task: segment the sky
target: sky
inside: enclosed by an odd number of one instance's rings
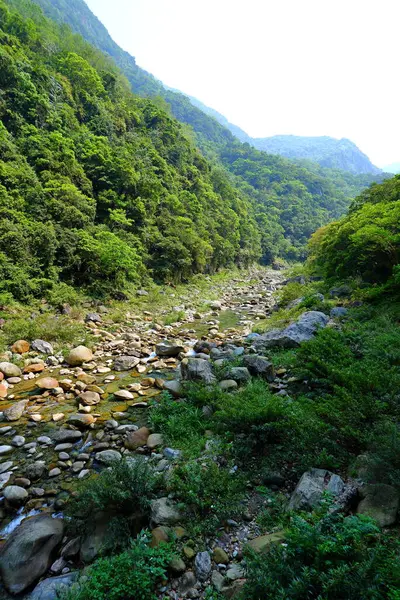
[[[253,137],[264,137],[279,134],[343,137],[349,138],[380,167],[400,161],[400,82],[398,72],[400,48],[399,24],[400,18],[400,0],[121,0],[86,0],[87,4],[107,28],[115,41],[136,58],[137,64],[151,73],[167,85],[195,97],[221,113]]]

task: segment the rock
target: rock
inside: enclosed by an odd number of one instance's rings
[[[13,353],[20,354],[24,354],[28,352],[29,352],[30,346],[29,342],[25,340],[18,340],[11,346],[11,350]]]
[[[352,290],[350,286],[346,285],[342,285],[330,289],[329,292],[331,298],[337,297],[340,298],[347,297],[351,296]]]
[[[45,378],[38,379],[36,383],[37,387],[41,389],[50,390],[59,387],[59,383],[55,378],[49,377],[43,377]]]
[[[24,436],[17,435],[12,438],[11,444],[16,447],[21,447],[25,444],[25,440],[26,441]]]
[[[76,442],[82,438],[82,433],[76,430],[61,428],[51,433],[53,441],[57,442],[58,444],[62,444],[66,442]]]
[[[332,318],[341,318],[345,317],[348,313],[348,309],[344,307],[335,307],[331,309],[330,316]]]
[[[24,412],[26,406],[28,402],[27,400],[24,400],[17,402],[8,408],[4,410],[4,415],[7,421],[16,421],[21,418]]]
[[[357,508],[357,513],[366,515],[376,520],[380,527],[387,527],[392,525],[396,522],[397,514],[399,507],[400,496],[398,490],[392,486],[385,484],[369,484],[359,489],[359,493],[362,499]]]
[[[36,339],[31,343],[32,350],[42,354],[53,355],[54,353],[53,347],[50,343],[40,339]]]
[[[144,297],[149,295],[149,294],[146,290],[140,289],[136,291],[136,295],[140,297]]]
[[[147,440],[146,444],[150,449],[154,449],[158,447],[163,445],[163,438],[162,434],[153,433],[155,434],[150,434]]]
[[[181,346],[173,344],[171,344],[167,342],[162,342],[156,345],[156,353],[158,356],[165,357],[173,357],[177,356],[182,352],[184,352],[184,348]]]
[[[1,362],[0,365],[0,371],[6,378],[13,377],[20,377],[22,373],[20,368],[12,363],[8,362]]]
[[[80,550],[80,559],[83,563],[88,564],[92,562],[97,557],[101,550],[102,550],[107,533],[108,523],[104,521],[98,521],[95,525],[94,529],[85,536],[82,542]]]
[[[0,456],[2,456],[9,453],[13,451],[14,449],[12,446],[8,445],[1,445],[0,448]]]
[[[180,450],[178,450],[170,448],[166,447],[168,448],[164,448],[163,453],[166,459],[171,460],[175,460],[181,457],[181,453],[182,454]]]
[[[206,359],[189,358],[185,358],[181,363],[181,368],[182,376],[184,380],[193,381],[202,381],[207,384],[211,384],[216,382],[216,377],[212,372],[212,368],[210,363]]]
[[[48,474],[49,477],[52,478],[59,476],[61,473],[61,469],[57,467],[52,469],[51,469]]]
[[[244,383],[248,382],[251,378],[251,375],[247,367],[234,367],[230,369],[229,374],[230,378],[232,379],[238,383]]]
[[[179,509],[177,504],[168,498],[164,497],[151,501],[151,519],[154,524],[159,525],[172,525],[178,523],[182,517],[182,515]]]
[[[32,481],[37,481],[43,477],[46,471],[46,466],[44,462],[40,461],[36,461],[26,467],[25,471],[27,478],[31,480]]]
[[[275,372],[273,364],[265,357],[257,355],[248,355],[243,358],[243,363],[250,373],[255,376],[260,377],[270,382],[274,381],[275,377]]]
[[[152,538],[150,544],[151,547],[157,547],[162,543],[167,543],[169,540],[169,528],[160,526],[155,528],[151,531],[151,536]]]
[[[197,583],[196,578],[193,572],[191,571],[187,571],[187,572],[183,574],[181,578],[179,579],[178,590],[179,594],[183,596],[184,595],[192,589],[196,584]]]
[[[215,570],[213,570],[211,576],[211,582],[214,588],[219,592],[221,591],[224,585],[225,578],[224,577],[219,571]]]
[[[211,301],[209,304],[211,309],[214,310],[221,310],[222,308],[222,303],[219,301]]]
[[[22,487],[16,485],[12,485],[4,488],[3,493],[4,497],[7,501],[10,506],[18,507],[25,503],[25,502],[28,497],[28,492]]]
[[[63,521],[47,515],[40,515],[24,520],[11,534],[2,549],[0,557],[0,572],[6,589],[13,594],[20,593],[37,581],[48,569],[52,561],[53,554],[62,539],[64,527]]]
[[[67,364],[73,367],[82,365],[83,363],[90,362],[93,358],[92,351],[88,348],[82,345],[72,349],[66,359]]]
[[[92,391],[86,391],[81,393],[78,397],[79,399],[84,405],[91,406],[99,404],[101,400],[99,393]]]
[[[132,400],[134,399],[134,395],[130,392],[127,390],[119,390],[115,392],[114,391],[114,395],[117,399],[126,400]]]
[[[254,551],[258,553],[267,552],[273,544],[278,544],[283,542],[285,538],[284,531],[279,531],[277,532],[261,536],[253,539],[249,541],[247,545]]]
[[[211,572],[211,560],[209,552],[206,551],[197,553],[195,560],[195,572],[197,577],[199,581],[203,582],[207,580]]]
[[[185,572],[186,568],[185,562],[179,557],[174,556],[171,560],[168,565],[169,570],[175,575],[179,575]]]
[[[99,452],[96,453],[95,457],[97,461],[108,466],[112,465],[114,462],[119,461],[122,459],[122,455],[118,451],[110,449],[108,450],[103,450]]]
[[[91,426],[97,420],[90,414],[73,414],[75,415],[71,415],[66,422],[80,429],[84,429]]]
[[[337,475],[326,470],[313,468],[303,474],[298,484],[289,501],[288,510],[310,510],[317,506],[321,499],[324,492],[329,491],[333,496],[338,497],[345,491],[345,485],[342,479]]]
[[[71,585],[77,581],[78,577],[78,572],[76,571],[55,577],[51,577],[43,580],[35,587],[28,600],[57,600],[60,598],[60,594],[68,589]]]
[[[224,380],[219,383],[219,386],[221,390],[226,391],[232,391],[238,388],[238,385],[236,381],[232,379],[227,379],[229,380]]]
[[[117,371],[123,371],[130,370],[134,368],[139,364],[140,360],[139,358],[133,356],[123,355],[124,356],[119,356],[115,359],[114,364],[114,369]]]
[[[213,559],[216,564],[228,564],[229,562],[229,557],[223,548],[219,547],[215,547],[213,553]]]
[[[92,312],[93,313],[88,313],[85,317],[85,322],[87,323],[89,322],[100,323],[102,322],[102,318],[98,313]]]
[[[61,556],[67,559],[71,558],[75,556],[79,553],[80,549],[81,542],[79,536],[68,541],[63,547],[60,553]]]
[[[128,433],[127,438],[125,442],[125,447],[131,450],[135,450],[140,447],[146,445],[148,438],[150,434],[150,430],[146,427],[142,427],[136,431],[132,431]]]
[[[12,474],[13,474],[12,471],[8,471],[10,472],[4,472],[0,474],[0,490],[1,490],[5,487],[9,480]]]
[[[298,320],[282,330],[274,329],[262,335],[254,341],[255,350],[273,347],[280,347],[287,348],[298,347],[300,344],[313,338],[319,328],[325,328],[330,318],[323,313],[318,311],[307,311],[301,315]]]
[[[235,580],[243,578],[245,574],[245,572],[244,567],[237,563],[235,563],[227,570],[226,574],[226,578],[231,581],[235,581]]]
[[[178,398],[182,396],[183,392],[182,386],[180,382],[177,380],[174,380],[170,381],[164,381],[163,384],[163,389],[172,395],[173,397]]]
[[[0,464],[0,474],[10,470],[12,468],[13,464],[13,462],[11,461],[7,461],[5,462]]]
[[[40,436],[37,438],[37,442],[42,445],[46,445],[48,446],[52,445],[52,440],[50,437],[46,436]]]
[[[6,398],[8,394],[8,387],[4,384],[0,383],[0,398]]]
[[[38,363],[33,363],[24,367],[23,372],[24,374],[35,373],[39,373],[45,370],[45,364],[42,362]]]

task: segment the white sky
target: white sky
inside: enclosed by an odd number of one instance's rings
[[[135,56],[138,64],[168,85],[195,97],[217,110],[254,137],[263,137],[277,134],[326,135],[351,138],[378,166],[400,161],[400,79],[399,75],[400,41],[400,0],[114,0],[85,0],[90,8],[100,19],[118,44]]]

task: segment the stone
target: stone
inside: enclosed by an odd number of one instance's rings
[[[61,469],[57,467],[52,469],[51,469],[48,474],[49,477],[51,478],[59,476],[61,473]]]
[[[179,575],[185,572],[186,568],[185,562],[179,557],[175,556],[170,561],[168,565],[169,570],[175,575]]]
[[[226,574],[226,578],[231,581],[235,581],[235,580],[243,578],[245,574],[245,571],[243,567],[239,563],[235,563],[227,570]]]
[[[341,318],[345,317],[348,313],[348,309],[344,307],[335,307],[331,309],[330,316],[332,318]]]
[[[135,398],[133,394],[127,390],[116,390],[118,391],[114,392],[114,396],[118,399],[123,400],[132,400]]]
[[[395,524],[399,507],[400,496],[398,490],[391,485],[383,484],[369,484],[359,489],[359,493],[362,499],[357,508],[357,513],[366,515],[376,520],[380,527],[388,527]]]
[[[244,383],[248,382],[251,378],[251,375],[247,367],[234,367],[230,369],[229,374],[230,378],[240,384],[240,383]]]
[[[29,342],[25,340],[18,340],[11,346],[11,350],[13,353],[20,354],[24,354],[28,352],[29,352],[30,346]]]
[[[201,381],[207,384],[212,384],[216,382],[216,378],[212,371],[211,365],[208,361],[204,359],[190,358],[185,358],[181,363],[181,368],[182,376],[184,380],[193,381]]]
[[[90,349],[82,345],[73,348],[70,352],[66,359],[67,364],[73,367],[82,365],[84,363],[90,362],[93,358],[93,354]]]
[[[194,573],[191,571],[187,571],[187,572],[183,574],[181,578],[179,580],[178,586],[178,590],[179,594],[183,596],[193,588],[194,588],[197,582]]]
[[[76,430],[61,428],[51,433],[52,440],[58,443],[58,444],[62,444],[66,442],[76,442],[82,438],[82,433]]]
[[[80,373],[77,377],[77,381],[79,381],[85,383],[86,385],[90,385],[95,383],[96,381],[96,377],[87,373]]]
[[[266,357],[257,355],[248,355],[243,358],[243,363],[247,368],[251,375],[259,377],[271,382],[275,380],[275,372],[273,364]]]
[[[22,487],[15,485],[11,485],[4,488],[3,493],[4,498],[5,498],[10,506],[18,507],[25,503],[25,502],[28,497],[28,492]]]
[[[32,374],[39,373],[45,370],[45,364],[42,362],[38,363],[33,363],[24,367],[23,372],[25,374],[34,373]]]
[[[91,406],[99,404],[101,400],[99,393],[92,391],[86,391],[81,393],[78,397],[79,399],[84,405]]]
[[[169,531],[170,531],[168,527],[164,527],[160,526],[155,528],[151,531],[151,537],[150,546],[154,548],[154,547],[158,547],[160,544],[169,542],[169,536],[170,538]]]
[[[59,387],[59,382],[54,378],[50,377],[46,377],[37,380],[36,384],[40,389],[49,390]]]
[[[88,313],[85,317],[85,321],[86,323],[91,322],[98,323],[102,322],[102,318],[98,313],[92,312],[93,313]]]
[[[236,381],[232,379],[228,379],[220,382],[219,385],[220,389],[224,391],[232,391],[237,389],[238,387],[238,385]]]
[[[55,413],[52,415],[52,419],[54,422],[58,422],[64,419],[65,416],[64,413]]]
[[[140,447],[146,445],[148,438],[150,434],[150,430],[146,427],[142,427],[136,431],[132,431],[128,433],[127,438],[125,441],[125,447],[131,450],[135,450]]]
[[[96,522],[93,530],[86,534],[82,542],[80,550],[80,559],[83,563],[88,564],[92,562],[102,550],[107,533],[108,523],[100,520],[101,521]]]
[[[62,520],[42,514],[23,521],[10,535],[2,549],[0,557],[0,572],[6,589],[14,595],[22,592],[36,582],[47,570],[52,562],[52,558],[63,537],[64,525]]]
[[[350,286],[346,285],[342,285],[330,289],[329,292],[331,298],[338,297],[338,298],[342,298],[351,296],[352,290]]]
[[[195,557],[195,552],[193,548],[190,546],[184,546],[183,549],[183,551],[187,559],[188,558],[190,560]]]
[[[119,451],[114,450],[110,449],[108,450],[103,450],[99,452],[96,453],[95,458],[97,461],[108,466],[109,466],[116,462],[121,460],[122,456]]]
[[[156,345],[156,355],[163,357],[173,357],[178,356],[182,352],[184,352],[184,347],[166,342],[162,342]]]
[[[6,398],[8,394],[8,387],[4,384],[0,383],[0,398]]]
[[[20,419],[24,412],[26,406],[28,402],[27,400],[22,400],[5,409],[3,414],[7,421],[16,421]]]
[[[171,460],[175,460],[180,458],[182,454],[180,450],[175,449],[167,447],[168,448],[164,448],[163,453],[166,459]]]
[[[85,429],[91,426],[97,420],[90,414],[75,414],[68,417],[67,423],[71,424],[79,429]]]
[[[127,355],[123,355],[115,358],[114,365],[114,369],[117,371],[123,371],[130,370],[134,368],[139,364],[140,360],[139,358],[132,356]]]
[[[32,342],[31,346],[32,350],[42,354],[53,355],[54,353],[53,347],[50,343],[40,339],[37,339]]]
[[[175,398],[178,398],[182,396],[183,392],[181,383],[177,380],[171,380],[169,381],[164,381],[163,384],[163,389],[169,393]]]
[[[20,435],[17,435],[12,438],[11,444],[16,447],[22,447],[25,443],[25,437]]]
[[[13,461],[7,461],[5,462],[0,464],[0,474],[10,470],[11,469],[13,465]]]
[[[209,304],[211,309],[214,310],[221,310],[222,308],[222,303],[219,301],[211,301]]]
[[[271,545],[282,543],[284,542],[285,536],[283,531],[279,531],[277,532],[257,537],[249,541],[247,545],[255,552],[260,553],[266,552],[270,549]]]
[[[326,470],[313,468],[303,474],[290,499],[288,506],[288,510],[311,510],[318,505],[325,490],[335,497],[339,497],[345,490],[345,485],[342,479],[337,475]]]
[[[29,600],[58,600],[61,594],[74,584],[77,581],[79,573],[75,571],[56,577],[52,577],[44,579],[37,585],[29,596]]]
[[[224,585],[225,578],[224,577],[219,571],[215,570],[213,570],[211,576],[211,582],[214,588],[219,592],[221,591]]]
[[[197,553],[195,560],[195,572],[198,580],[202,582],[206,581],[210,575],[212,566],[209,552],[205,551]]]
[[[52,445],[52,440],[50,437],[46,436],[40,436],[37,438],[37,442],[42,445],[46,445],[48,446]]]
[[[213,551],[213,559],[216,564],[228,564],[229,562],[229,557],[223,548],[219,547],[215,547]]]
[[[8,362],[1,362],[0,365],[0,371],[6,378],[13,377],[20,377],[22,373],[20,368],[12,363]]]
[[[32,481],[37,481],[43,477],[46,471],[46,466],[44,462],[41,461],[37,461],[27,466],[25,470],[25,473],[28,479]]]
[[[154,524],[159,525],[172,525],[177,523],[181,520],[182,516],[177,504],[168,498],[164,497],[151,501],[151,519]]]
[[[158,447],[163,445],[163,443],[164,443],[162,434],[161,434],[154,433],[149,435],[146,445],[151,449],[154,449]]]
[[[6,485],[10,479],[11,475],[13,474],[12,471],[8,471],[10,472],[4,472],[0,474],[0,490],[2,490]]]
[[[300,316],[298,320],[282,330],[278,329],[274,329],[262,335],[254,341],[254,346],[256,350],[274,347],[292,348],[300,346],[304,342],[311,340],[315,335],[319,329],[325,328],[330,318],[323,313],[318,311],[307,311]]]
[[[61,556],[67,559],[71,558],[75,556],[79,553],[80,549],[81,542],[80,541],[80,537],[76,537],[68,541],[63,547],[60,553]]]

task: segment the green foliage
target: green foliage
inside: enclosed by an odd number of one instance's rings
[[[241,507],[240,502],[243,497],[243,480],[239,475],[230,473],[228,469],[221,467],[210,459],[199,462],[193,460],[176,467],[168,483],[176,496],[185,507],[189,524],[195,533],[199,531],[210,534],[223,525],[228,518],[233,519],[240,514]]]
[[[373,431],[370,442],[367,449],[365,469],[366,469],[366,479],[374,483],[383,483],[396,486],[400,489],[400,429],[398,423],[394,423],[387,421],[382,423]]]
[[[70,521],[69,526],[75,531],[80,533],[93,527],[98,517],[102,518],[106,517],[107,525],[106,539],[103,550],[115,550],[127,547],[131,537],[138,533],[145,522],[149,512],[150,501],[161,482],[156,476],[150,466],[141,458],[136,457],[132,459],[115,461],[110,468],[103,471],[98,475],[81,483],[76,495],[68,504],[67,510]]]
[[[399,543],[389,536],[382,536],[377,526],[370,519],[353,516],[346,517],[342,514],[329,513],[325,510],[317,512],[311,515],[293,517],[285,537],[285,543],[271,547],[267,555],[248,553],[248,576],[242,599],[249,600],[263,600],[270,597],[279,600],[310,598],[332,600],[342,599],[355,600],[396,598],[396,592],[400,584],[400,572],[398,559]]]
[[[173,555],[171,549],[167,544],[163,544],[156,548],[151,548],[148,544],[150,537],[142,533],[135,541],[131,541],[129,548],[121,554],[110,557],[98,559],[93,565],[88,568],[86,573],[72,589],[62,595],[62,600],[158,600],[157,586],[167,577],[167,566]]]

